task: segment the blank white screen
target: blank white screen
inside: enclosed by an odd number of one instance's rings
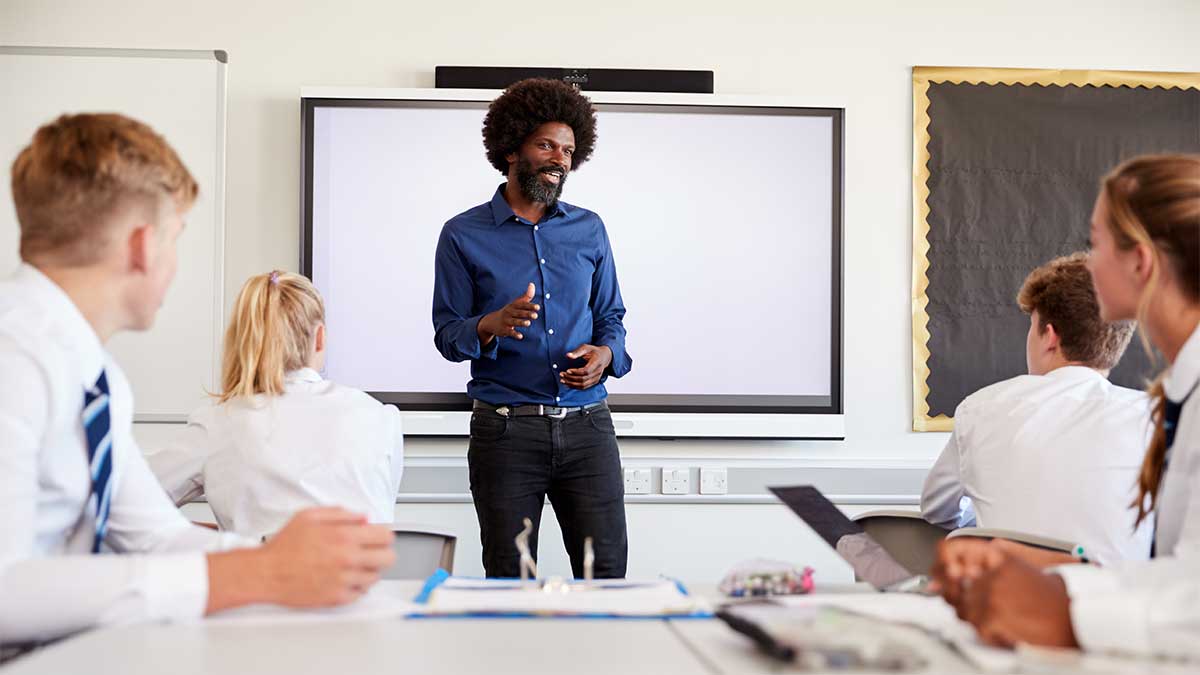
[[[596,211],[607,225],[626,309],[627,347],[634,360],[632,373],[606,383],[612,394],[831,396],[833,145],[832,118],[779,110],[777,114],[602,105],[598,114],[599,138],[593,158],[568,177],[562,200]],[[312,277],[326,299],[329,339],[326,375],[345,384],[376,392],[464,392],[470,366],[446,362],[433,346],[431,315],[434,252],[442,224],[453,215],[488,200],[504,178],[485,161],[480,132],[485,103],[457,107],[412,101],[401,107],[316,107],[313,120]]]

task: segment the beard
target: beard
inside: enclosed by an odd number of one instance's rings
[[[542,177],[542,172],[555,168],[548,165],[536,170],[527,159],[519,158],[517,165],[517,179],[522,195],[531,201],[553,206],[558,200],[565,184],[567,176],[565,170],[561,175],[557,184],[548,181]]]

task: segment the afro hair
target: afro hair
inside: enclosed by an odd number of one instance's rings
[[[517,151],[527,138],[541,125],[550,122],[559,122],[571,127],[575,138],[575,151],[572,157],[572,170],[576,169],[588,160],[592,154],[596,139],[596,118],[591,102],[571,85],[558,80],[534,78],[514,83],[492,102],[483,123],[483,138],[488,160],[501,173],[507,175],[509,167],[506,156]]]

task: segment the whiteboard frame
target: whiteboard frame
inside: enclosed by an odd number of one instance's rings
[[[621,437],[823,440],[845,440],[844,401],[844,279],[845,105],[821,104],[789,97],[631,92],[585,92],[594,103],[636,105],[777,108],[824,108],[836,110],[835,179],[840,188],[835,199],[835,276],[836,292],[833,302],[833,321],[836,336],[833,346],[836,362],[831,391],[833,413],[719,412],[613,412],[615,432]],[[497,90],[465,89],[326,87],[301,87],[300,270],[311,277],[310,237],[312,177],[310,136],[311,111],[319,100],[489,102],[503,92]],[[468,436],[471,411],[449,406],[434,410],[401,410],[405,436]]]

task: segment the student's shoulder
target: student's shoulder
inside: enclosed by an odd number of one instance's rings
[[[347,405],[357,408],[377,409],[383,407],[394,408],[394,406],[388,406],[364,391],[328,380],[324,380],[321,384],[324,389]]]
[[[44,386],[50,379],[50,362],[40,356],[35,346],[10,332],[0,331],[0,381],[13,390],[27,392],[30,385],[40,383]]]
[[[329,391],[334,394],[344,407],[343,409],[356,411],[356,414],[366,414],[372,418],[379,419],[381,424],[388,428],[394,427],[398,429],[400,424],[400,413],[396,406],[384,403],[363,391],[326,380]]]
[[[0,282],[0,337],[7,337],[17,343],[39,344],[53,334],[53,321],[51,315],[35,304],[26,300],[17,284],[10,280]]]
[[[61,381],[69,365],[68,358],[50,315],[31,303],[22,301],[15,283],[0,281],[0,380],[8,386],[16,382],[22,383],[14,388],[31,393],[30,386],[50,387],[56,382]]]
[[[1106,381],[1107,385],[1107,398],[1116,405],[1145,412],[1148,414],[1151,403],[1148,394],[1143,390],[1126,387]]]
[[[982,408],[994,406],[1006,401],[1019,400],[1026,394],[1036,390],[1043,386],[1042,378],[1026,374],[999,381],[981,388],[964,398],[960,403],[955,413],[956,417],[973,412]]]
[[[50,411],[70,404],[66,389],[55,384],[63,381],[63,364],[39,354],[37,348],[26,341],[14,338],[11,334],[0,333],[0,384],[0,414],[20,420],[34,430],[40,429],[47,419]]]

